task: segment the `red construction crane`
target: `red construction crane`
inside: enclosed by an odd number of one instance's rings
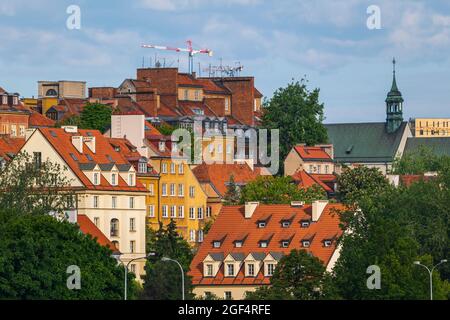
[[[180,52],[188,52],[188,56],[189,58],[188,62],[189,64],[188,68],[191,75],[194,69],[194,63],[193,61],[194,55],[199,54],[207,54],[211,57],[213,55],[213,51],[208,49],[203,49],[197,50],[193,49],[191,40],[187,40],[186,42],[187,44],[187,48],[180,48],[164,46],[152,45],[143,44],[141,47],[144,48],[149,48],[153,49],[166,50]]]

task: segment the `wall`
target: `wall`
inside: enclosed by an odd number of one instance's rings
[[[143,148],[145,135],[145,118],[143,114],[123,114],[125,115],[117,114],[113,114],[111,120],[111,138],[122,138],[126,137],[137,149],[139,153],[143,156],[147,157],[147,147]]]
[[[232,292],[232,300],[244,300],[246,292],[252,292],[256,290],[259,286],[251,286],[253,285],[245,286],[236,285],[232,286],[223,286],[217,285],[215,286],[198,286],[194,287],[193,292],[197,297],[205,297],[205,292],[209,292],[215,295],[219,298],[224,299],[226,290]]]

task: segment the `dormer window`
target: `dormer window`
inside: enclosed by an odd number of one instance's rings
[[[165,143],[164,141],[160,141],[159,144],[159,150],[160,152],[164,152],[165,150]]]
[[[135,185],[135,181],[134,174],[130,173],[128,176],[128,183],[130,186],[134,186]]]
[[[97,172],[93,174],[93,181],[94,185],[99,185],[100,183],[100,173],[97,173]]]
[[[310,226],[310,222],[308,220],[305,220],[301,221],[301,227],[304,228],[308,228]]]
[[[138,165],[138,172],[141,173],[147,173],[147,163],[145,162],[139,162]]]
[[[111,176],[111,184],[114,186],[118,185],[117,184],[117,174],[113,173]]]
[[[291,221],[282,221],[282,228],[289,228],[291,223],[289,222]]]
[[[213,243],[213,247],[216,248],[220,248],[221,246],[221,241],[214,241]]]
[[[284,248],[288,248],[290,243],[291,242],[286,240],[281,242],[281,247]]]
[[[227,276],[231,277],[235,276],[235,271],[234,264],[227,264]]]
[[[308,240],[303,240],[302,242],[302,246],[305,248],[309,248],[311,244],[312,243]]]
[[[241,248],[243,244],[243,242],[241,241],[235,241],[235,247],[237,248]]]
[[[260,244],[260,248],[267,248],[268,246],[268,241],[260,241],[259,246]]]
[[[324,242],[324,247],[331,247],[332,245],[332,240],[324,240],[323,244]]]
[[[261,221],[259,222],[258,223],[258,228],[265,228],[266,226],[266,222],[265,221]]]

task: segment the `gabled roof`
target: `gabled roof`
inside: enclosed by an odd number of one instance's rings
[[[336,162],[345,163],[364,162],[368,163],[391,162],[393,161],[399,148],[402,137],[407,129],[407,122],[403,122],[399,128],[393,133],[387,133],[384,121],[379,123],[355,123],[333,124],[326,124],[325,126],[328,132],[329,143],[334,145],[334,158]]]
[[[90,235],[101,245],[107,247],[113,251],[114,253],[118,253],[119,251],[115,246],[98,228],[86,215],[77,215],[77,222],[79,226],[81,231],[85,234],[89,234]]]
[[[7,161],[11,161],[13,155],[16,155],[25,143],[25,139],[23,138],[12,138],[8,136],[2,136],[4,135],[0,136],[0,157],[6,160]]]
[[[305,205],[301,207],[293,207],[289,205],[258,205],[250,219],[244,218],[245,206],[224,206],[215,221],[193,260],[190,267],[190,273],[194,285],[247,285],[268,284],[271,280],[261,272],[254,278],[244,277],[244,271],[240,270],[235,278],[225,277],[223,263],[215,278],[203,277],[203,261],[209,254],[220,253],[226,257],[237,250],[247,257],[250,253],[256,258],[264,260],[269,254],[278,261],[283,254],[289,254],[292,249],[304,249],[321,260],[324,264],[328,264],[336,248],[336,241],[329,247],[324,246],[323,240],[329,238],[330,234],[340,237],[343,232],[340,227],[340,218],[336,211],[345,208],[340,204],[328,204],[325,208],[318,221],[312,223],[306,228],[302,228],[300,222],[306,219],[311,219],[312,205]],[[279,222],[282,218],[295,213],[294,222],[287,228],[283,228]],[[265,228],[258,228],[256,221],[268,215],[273,216]],[[240,248],[235,248],[234,242],[244,233],[249,234]],[[314,237],[309,248],[303,248],[301,242],[305,237],[310,238]],[[214,248],[213,243],[218,238],[223,239],[220,248]],[[258,243],[262,240],[268,241],[267,248],[261,248]],[[289,246],[285,249],[281,244],[281,240],[290,240]]]
[[[138,181],[136,181],[136,186],[129,186],[119,175],[118,186],[111,186],[102,174],[101,178],[100,185],[94,185],[90,180],[83,172],[80,166],[91,166],[92,163],[102,165],[114,163],[121,171],[130,169],[131,165],[122,155],[114,150],[110,143],[108,138],[104,137],[98,130],[90,130],[78,129],[76,133],[71,133],[67,132],[62,128],[39,128],[38,130],[47,140],[81,182],[87,189],[98,190],[124,191],[139,192],[145,192],[146,188]],[[83,153],[79,152],[72,143],[72,136],[95,137],[96,151],[94,154],[83,142]],[[75,155],[76,159],[71,155]]]
[[[293,180],[298,184],[299,188],[306,189],[313,187],[314,185],[318,185],[328,193],[333,193],[334,189],[330,187],[327,183],[332,184],[336,181],[336,176],[329,174],[310,174],[303,170],[299,170],[292,176]]]
[[[237,163],[233,164],[212,164],[208,165],[204,163],[193,169],[193,172],[199,182],[203,183],[210,182],[214,187],[214,189],[218,191],[222,197],[225,195],[232,174],[234,176],[234,180],[236,184],[246,184],[256,179],[258,176],[246,163],[240,164]]]
[[[422,148],[427,148],[431,150],[435,155],[440,156],[450,156],[450,138],[446,137],[437,138],[439,137],[431,138],[418,138],[412,137],[407,139],[406,145],[405,147],[404,154],[407,155],[418,151]]]

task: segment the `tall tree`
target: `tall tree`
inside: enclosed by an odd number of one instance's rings
[[[300,201],[311,202],[315,200],[326,199],[326,193],[319,187],[315,186],[305,190],[299,188],[289,176],[285,177],[261,176],[244,186],[241,192],[241,203],[252,201],[258,201],[267,204],[287,204],[293,201]]]
[[[123,267],[118,265],[116,259],[111,257],[112,251],[98,244],[94,239],[81,233],[77,225],[66,222],[62,222],[48,215],[37,215],[25,214],[18,216],[14,216],[1,210],[0,215],[1,222],[0,227],[0,299],[49,299],[53,300],[92,299],[100,300],[123,299],[123,280],[124,274]],[[81,272],[80,289],[70,290],[67,286],[68,278],[74,273],[68,273],[68,267],[77,266]],[[129,278],[129,289],[130,297],[135,297],[137,288],[133,281],[134,277],[130,273]]]
[[[270,283],[270,287],[262,287],[254,292],[247,294],[246,299],[253,300],[308,300],[331,299],[337,299],[338,297],[332,287],[330,275],[326,272],[325,267],[321,261],[304,250],[292,250],[290,254],[283,257],[278,264]]]
[[[324,119],[324,105],[319,102],[319,88],[312,91],[307,90],[306,81],[290,82],[287,87],[278,89],[270,101],[265,101],[261,127],[268,129],[280,129],[280,156],[283,160],[294,146],[300,143],[304,143],[311,145],[327,142],[327,132],[322,123]]]
[[[73,208],[74,204],[74,193],[69,188],[71,181],[66,177],[64,173],[67,169],[56,163],[49,161],[41,162],[37,155],[32,156],[24,152],[20,152],[5,168],[0,175],[0,208],[18,214],[47,214],[51,212],[62,215],[65,209]]]
[[[86,129],[100,130],[103,133],[110,127],[111,123],[112,108],[110,106],[97,103],[87,103],[84,107],[81,113],[80,118],[80,122],[81,128]]]
[[[182,290],[181,271],[178,265],[172,261],[167,262],[160,260],[164,257],[176,260],[180,263],[184,270],[185,288],[185,295],[186,299],[193,299],[191,279],[187,274],[191,262],[193,258],[193,253],[189,244],[177,233],[175,220],[172,220],[165,228],[161,223],[159,230],[155,231],[147,229],[147,252],[155,252],[155,255],[147,260],[145,281],[142,296],[143,299],[154,300],[181,300]]]
[[[226,205],[229,205],[238,204],[240,199],[240,192],[235,182],[234,175],[231,175],[227,186],[227,190],[224,196],[224,200]]]

